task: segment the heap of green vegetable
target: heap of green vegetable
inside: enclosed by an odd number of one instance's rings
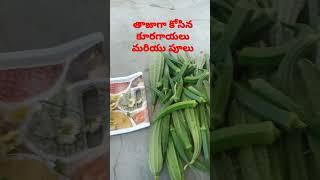
[[[211,116],[210,138],[211,148],[211,176],[218,180],[235,180],[239,179],[252,180],[320,180],[320,71],[316,64],[317,55],[314,51],[320,38],[320,32],[318,28],[320,17],[314,17],[316,0],[212,0],[211,35],[213,47],[210,60],[211,82],[210,90],[212,107],[210,112]]]
[[[150,84],[150,88],[152,96],[152,101],[153,117],[151,130],[149,150],[149,164],[150,170],[153,175],[155,180],[159,179],[164,163],[166,163],[170,178],[173,180],[184,180],[184,171],[190,168],[195,168],[209,173],[209,163],[210,159],[209,154],[210,150],[209,145],[209,103],[210,99],[209,94],[210,89],[209,84],[209,55],[203,54],[198,58],[192,58],[186,54],[174,56],[169,54],[161,54],[160,52],[150,64],[149,72]],[[154,109],[159,109],[156,113]]]

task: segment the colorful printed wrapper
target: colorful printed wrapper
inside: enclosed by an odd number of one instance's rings
[[[58,180],[83,180],[88,179],[93,180],[108,179],[107,146],[108,138],[106,122],[107,99],[108,95],[107,91],[108,83],[105,79],[108,72],[104,51],[103,41],[105,37],[100,33],[95,33],[52,48],[23,51],[18,52],[0,53],[0,175],[0,179],[7,179]]]
[[[146,94],[144,80],[142,71],[134,74],[125,77],[111,78],[110,85],[110,135],[114,135],[126,133],[138,130],[150,126],[147,105]]]

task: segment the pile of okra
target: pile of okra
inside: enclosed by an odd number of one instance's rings
[[[166,166],[171,180],[183,180],[186,170],[193,168],[209,173],[210,149],[209,132],[209,100],[210,85],[209,76],[209,55],[205,54],[201,54],[197,57],[191,57],[186,54],[173,55],[164,53],[158,53],[150,63],[149,72],[149,88],[151,93],[152,109],[153,115],[151,123],[150,141],[149,148],[149,168],[155,180],[160,179],[161,172]]]
[[[211,8],[211,35],[213,48],[210,54],[211,85],[210,92],[211,96],[210,123],[211,162],[210,166],[211,178],[219,180],[320,180],[320,72],[319,68],[320,56],[319,45],[320,33],[319,28],[320,18],[315,16],[319,10],[315,5],[319,0],[213,0]]]

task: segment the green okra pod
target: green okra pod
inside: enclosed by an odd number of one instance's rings
[[[184,178],[184,172],[181,161],[178,155],[177,154],[176,149],[172,140],[171,137],[169,139],[168,146],[166,162],[167,162],[167,166],[169,174],[171,180],[183,180]]]
[[[224,64],[221,71],[222,71],[218,77],[218,78],[213,89],[212,103],[213,105],[211,113],[212,113],[212,124],[214,128],[223,124],[225,119],[225,113],[229,100],[231,92],[231,88],[233,79],[233,61],[231,52],[229,51]]]
[[[163,166],[163,159],[161,137],[161,125],[162,121],[156,121],[152,126],[150,138],[149,149],[149,168],[155,180],[158,180]]]
[[[281,127],[288,131],[290,131],[296,128],[305,128],[306,126],[299,118],[296,113],[287,111],[279,108],[263,99],[255,94],[251,92],[246,88],[240,85],[241,84],[234,83],[235,94],[236,98],[239,102],[241,104],[264,119],[264,120],[268,120],[272,121]]]
[[[184,88],[183,91],[184,95],[185,95],[191,99],[195,100],[200,103],[203,103],[207,101],[202,97],[201,97],[196,94],[195,94],[188,89],[186,88]]]
[[[279,136],[280,132],[274,125],[271,121],[264,121],[264,122],[253,124],[245,124],[237,125],[230,127],[221,128],[217,130],[212,131],[210,135],[211,146],[212,146],[211,152],[214,153],[230,150],[235,148],[244,147],[251,145],[268,145],[273,143]]]
[[[196,117],[194,109],[190,108],[186,108],[184,111],[186,116],[187,123],[192,136],[193,142],[193,148],[194,146],[193,153],[191,161],[183,168],[185,169],[189,166],[195,163],[201,152],[201,142],[202,144],[201,138],[201,134],[199,122],[198,117]]]

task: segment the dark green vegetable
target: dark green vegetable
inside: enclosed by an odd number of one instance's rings
[[[272,6],[272,0],[257,0],[257,5],[258,3],[259,7],[264,8],[271,8]]]
[[[178,61],[179,59],[181,62],[188,63],[192,63],[191,60],[191,58],[186,56],[187,55],[182,56],[182,54],[177,54]]]
[[[216,44],[214,50],[213,49],[212,61],[218,63],[223,62],[226,56],[229,52],[231,47],[233,47],[235,42],[236,37],[238,37],[239,33],[240,32],[242,27],[247,23],[252,16],[253,14],[253,9],[250,7],[246,6],[247,2],[243,0],[240,0],[240,1],[234,9],[230,18],[227,25],[225,27],[225,31],[223,35]]]
[[[186,121],[185,115],[183,110],[179,110],[178,112],[179,118],[184,127],[188,128],[187,119]],[[191,135],[190,131],[187,131],[187,133],[191,140]]]
[[[273,143],[279,136],[279,130],[274,126],[272,122],[268,121],[254,124],[243,124],[230,127],[222,128],[212,131],[210,136],[211,146],[213,147],[211,150],[212,153],[216,153],[241,147],[245,147],[251,145],[268,145]]]
[[[206,98],[206,96],[201,92],[194,87],[192,86],[188,86],[187,89],[198,96],[203,97],[205,100]]]
[[[269,149],[270,153],[269,153],[271,165],[272,178],[276,180],[281,180],[286,179],[287,170],[286,169],[286,160],[283,146],[283,142],[281,138],[273,144]]]
[[[206,95],[207,98],[210,103],[210,86],[209,81],[205,81],[207,80],[203,81],[204,88]]]
[[[173,81],[176,81],[181,79],[181,77],[182,79],[184,75],[187,69],[188,69],[189,63],[184,63],[181,68],[179,73],[173,78]]]
[[[162,152],[165,156],[168,147],[168,143],[170,126],[171,117],[172,116],[168,115],[166,116],[162,119],[161,126],[161,140],[162,146],[161,144],[162,150]]]
[[[183,66],[183,63],[172,56],[165,53],[163,53],[164,59],[170,61],[175,64],[175,65],[179,67]]]
[[[173,94],[172,99],[176,102],[180,101],[181,96],[183,91],[183,81],[181,78],[180,80],[176,82],[173,88],[174,90],[174,96]]]
[[[297,104],[290,98],[284,94],[280,91],[275,88],[270,84],[264,80],[262,79],[255,79],[249,81],[251,86],[252,87],[254,91],[263,96],[263,97],[271,102],[276,105],[287,110],[294,112],[301,111],[302,108]]]
[[[163,157],[161,144],[161,122],[163,121],[159,121],[154,123],[151,132],[149,148],[149,168],[155,180],[158,180],[162,169],[163,163]]]
[[[178,67],[169,60],[164,62],[168,65],[169,69],[170,68],[177,74],[181,71],[179,67]]]
[[[206,113],[206,110],[204,105],[201,105],[197,108],[199,108],[200,118],[200,127],[202,143],[202,148],[205,160],[208,161],[210,160],[210,144],[209,140],[210,134],[209,130],[208,117]]]
[[[219,180],[237,180],[237,168],[230,157],[227,153],[220,153],[216,155],[212,163],[213,163],[216,170],[216,173]]]
[[[311,103],[313,112],[320,112],[320,73],[319,69],[310,61],[305,59],[299,62],[298,65],[300,71],[304,81],[308,97]]]
[[[213,97],[212,104],[213,102],[212,113],[212,124],[214,128],[219,126],[224,123],[225,113],[229,100],[230,95],[231,93],[231,89],[233,78],[233,64],[232,55],[230,51],[227,56],[225,61],[226,61],[222,68],[222,72],[219,75],[215,83],[215,85],[213,89]]]
[[[171,89],[170,89],[166,95],[164,95],[163,100],[160,100],[162,104],[163,104],[169,100],[173,95],[173,93]]]
[[[319,52],[313,51],[318,50],[320,35],[317,23],[320,19],[319,17],[314,16],[319,9],[315,0],[285,0],[281,1],[261,0],[212,0],[211,19],[212,27],[217,27],[211,29],[211,41],[213,45],[210,62],[210,79],[185,83],[196,88],[202,95],[185,87],[188,91],[184,95],[185,97],[190,90],[196,97],[192,96],[199,104],[195,110],[195,116],[203,116],[200,110],[206,103],[201,103],[198,97],[205,97],[212,106],[208,109],[211,115],[209,123],[203,125],[210,125],[211,167],[211,176],[218,180],[288,180],[318,180],[320,176],[319,170],[320,132],[320,68],[316,67],[319,60]],[[204,118],[200,118],[203,154],[205,146],[202,126]],[[230,67],[228,76],[224,76],[230,58],[232,63],[232,74]],[[207,88],[210,80],[210,93],[205,93],[205,85]],[[235,103],[238,107],[238,113],[232,113]],[[270,124],[262,128],[255,125],[264,123]],[[197,71],[190,76],[196,76],[202,71]],[[226,132],[219,134],[214,134],[222,131]],[[248,131],[247,126],[251,126]]]
[[[281,62],[278,69],[277,76],[278,81],[278,85],[286,94],[290,96],[292,93],[290,87],[292,87],[292,83],[295,79],[292,79],[293,75],[293,70],[296,63],[300,60],[302,55],[308,50],[319,40],[320,36],[319,34],[311,34],[309,35],[304,37],[299,39],[299,40],[290,47],[290,51],[286,54],[284,58]]]
[[[185,116],[193,141],[193,148],[194,146],[193,153],[191,161],[183,168],[185,169],[189,166],[195,163],[195,162],[199,156],[201,151],[201,135],[199,121],[198,117],[196,117],[194,110],[195,109],[187,108],[184,111],[186,116]]]
[[[256,9],[254,15],[250,20],[244,27],[239,34],[237,42],[239,44],[236,46],[241,46],[241,44],[248,44],[256,41],[257,37],[260,37],[262,33],[268,31],[266,30],[270,30],[274,23],[275,23],[276,15],[275,11],[272,9]]]
[[[269,154],[267,147],[268,146],[258,145],[256,146],[252,146],[252,148],[254,152],[255,159],[260,177],[261,180],[271,180],[272,178],[271,164]],[[258,123],[262,121],[256,116],[247,111],[245,111],[245,116],[247,123]]]
[[[311,164],[311,168],[310,166],[309,169],[312,173],[312,178],[309,179],[311,180],[315,180],[319,178],[320,178],[320,171],[319,173],[320,165],[320,144],[319,139],[315,138],[314,136],[308,135],[307,138],[310,149],[310,161],[306,163],[310,163]]]
[[[312,33],[316,33],[316,31],[310,26],[306,24],[301,23],[297,23],[293,25],[292,25],[282,22],[283,25],[288,28],[294,31],[295,36],[300,37],[302,37]]]
[[[196,69],[196,65],[194,64],[190,64],[184,74],[185,76],[189,76],[189,75],[193,74]]]
[[[230,14],[232,13],[233,9],[232,5],[227,2],[224,0],[214,0],[216,1],[212,1],[213,5],[214,6],[218,6],[215,8],[221,8],[223,9]]]
[[[167,159],[166,158],[167,166],[169,174],[171,180],[183,180],[184,178],[184,173],[183,169],[182,164],[176,152],[176,150],[174,146],[174,144],[171,138],[169,138],[168,146]]]
[[[190,162],[192,157],[192,155],[191,151],[183,149],[183,145],[179,137],[177,136],[175,128],[171,126],[170,130],[172,138],[173,141],[178,154],[182,160],[186,163]],[[190,167],[194,167],[202,171],[208,172],[209,170],[209,169],[208,165],[198,160]]]
[[[286,45],[278,47],[251,47],[243,48],[238,54],[238,62],[240,66],[258,67],[269,68],[276,68],[280,63],[285,54],[289,49],[287,43]]]
[[[216,41],[220,39],[222,36],[225,30],[225,24],[219,21],[213,17],[211,15],[211,24],[214,24],[215,28],[211,28],[210,31],[211,29],[210,37],[211,35],[212,39]]]
[[[157,117],[155,117],[153,122],[155,122],[164,117],[175,111],[188,108],[195,108],[197,106],[197,102],[193,100],[187,100],[189,101],[184,101],[175,103],[164,108],[160,110],[160,112],[155,116]]]
[[[179,111],[176,111],[172,113],[173,125],[176,131],[179,138],[180,138],[183,145],[184,149],[191,149],[192,147],[191,141],[187,132],[187,128],[183,122],[184,119],[181,118],[181,115],[179,115]]]
[[[251,111],[255,113],[261,117],[265,120],[268,120],[272,121],[281,127],[288,131],[290,131],[296,128],[303,128],[306,126],[299,118],[294,112],[289,112],[285,110],[281,109],[270,103],[269,103],[260,97],[255,94],[251,92],[247,89],[238,84],[234,84],[235,94],[235,95],[239,102],[241,104],[248,108]]]
[[[228,22],[228,20],[232,12],[232,6],[226,3],[226,2],[222,0],[218,0],[216,1],[212,1],[212,13],[214,17],[222,22]]]
[[[161,78],[163,74],[164,64],[164,58],[162,54],[161,53],[157,53],[158,56],[154,56],[158,59],[152,61],[150,64],[149,69],[150,87],[153,87],[151,88],[156,89],[160,87],[161,85],[161,83],[160,78]],[[153,111],[156,105],[157,101],[157,97],[152,91],[152,111]]]
[[[169,79],[170,77],[169,68],[166,63],[164,66],[164,72],[163,83],[163,87],[164,95],[166,95],[168,93],[169,89]]]
[[[165,95],[159,90],[156,88],[152,86],[148,87],[154,92],[154,94],[158,96],[161,102],[162,101],[165,99]]]
[[[209,72],[206,71],[202,73],[197,75],[198,76],[187,76],[183,78],[184,82],[189,83],[197,83],[199,79],[203,79],[208,77],[209,76]]]
[[[291,134],[286,136],[285,143],[286,148],[287,164],[289,171],[289,179],[292,180],[299,180],[303,179],[304,180],[308,180],[308,177],[306,167],[306,163],[304,157],[302,139],[301,140],[302,137],[300,133],[294,133],[296,134]]]
[[[177,152],[182,160],[184,160],[184,162],[188,163],[189,161],[189,160],[186,153],[185,152],[185,146],[184,146],[182,141],[177,134],[176,129],[175,127],[171,126],[170,127],[170,133],[176,149],[177,151]]]
[[[202,97],[199,96],[188,89],[186,88],[185,87],[183,91],[184,95],[185,95],[190,98],[190,99],[195,100],[200,103],[203,103],[207,101]]]
[[[252,146],[245,146],[247,147],[242,147],[237,153],[237,159],[238,159],[241,170],[242,177],[246,177],[246,179],[250,180],[261,179],[257,166],[254,155],[254,150],[253,152]],[[228,116],[229,114],[229,123],[234,126],[242,124],[246,124],[246,113],[240,105],[234,100],[233,100],[231,104],[230,110]]]

